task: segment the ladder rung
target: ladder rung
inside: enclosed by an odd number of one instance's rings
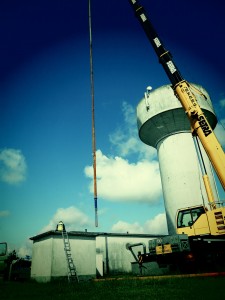
[[[68,266],[70,270],[75,270],[75,268],[73,264]]]
[[[69,266],[70,271],[71,270],[74,270],[75,272],[76,269],[74,265],[73,265]]]

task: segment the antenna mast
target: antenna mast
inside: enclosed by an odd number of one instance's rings
[[[94,76],[93,67],[92,48],[92,33],[91,6],[91,0],[89,0],[89,27],[90,47],[90,71],[91,89],[92,109],[92,142],[93,162],[93,175],[94,193],[94,197],[95,217],[95,226],[98,227],[98,216],[97,197],[97,185],[96,166],[96,146],[95,127],[95,116],[94,111],[95,113],[94,96]]]

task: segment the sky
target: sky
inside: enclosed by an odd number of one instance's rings
[[[163,234],[167,231],[157,155],[156,150],[143,144],[138,137],[136,121],[136,107],[149,84],[154,89],[169,83],[168,79],[127,0],[91,1],[92,13],[93,62],[94,70],[96,150],[97,160],[98,220],[99,226],[95,227],[93,188],[91,108],[88,9],[88,0],[32,0],[2,0],[0,4],[0,241],[5,241],[22,256],[31,255],[31,243],[29,238],[43,232],[55,229],[57,223],[62,220],[68,230],[82,230],[107,232],[154,233]],[[173,54],[173,58],[185,79],[202,85],[210,94],[219,122],[215,131],[221,143],[225,149],[225,63],[223,56],[225,49],[225,5],[219,1],[194,1],[182,2],[175,0],[167,2],[142,0],[141,2],[165,46]],[[224,190],[218,185],[221,198],[225,199]]]

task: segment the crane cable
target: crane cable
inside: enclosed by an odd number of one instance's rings
[[[96,146],[95,127],[95,114],[94,95],[94,76],[93,67],[92,48],[92,29],[91,10],[91,0],[89,0],[89,27],[90,47],[90,73],[91,89],[92,109],[92,142],[93,162],[93,177],[94,193],[94,197],[95,217],[95,226],[98,227],[98,215],[97,196],[97,181],[96,162]]]

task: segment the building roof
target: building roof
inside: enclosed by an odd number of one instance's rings
[[[98,237],[102,236],[107,237],[131,237],[150,238],[155,238],[164,236],[166,235],[154,234],[142,234],[128,233],[130,232],[124,233],[117,233],[97,232],[89,232],[86,230],[84,231],[71,231],[67,232],[69,236],[91,237]],[[30,240],[36,241],[45,237],[54,236],[61,236],[61,232],[60,231],[52,230],[37,235],[32,237],[30,237]]]

